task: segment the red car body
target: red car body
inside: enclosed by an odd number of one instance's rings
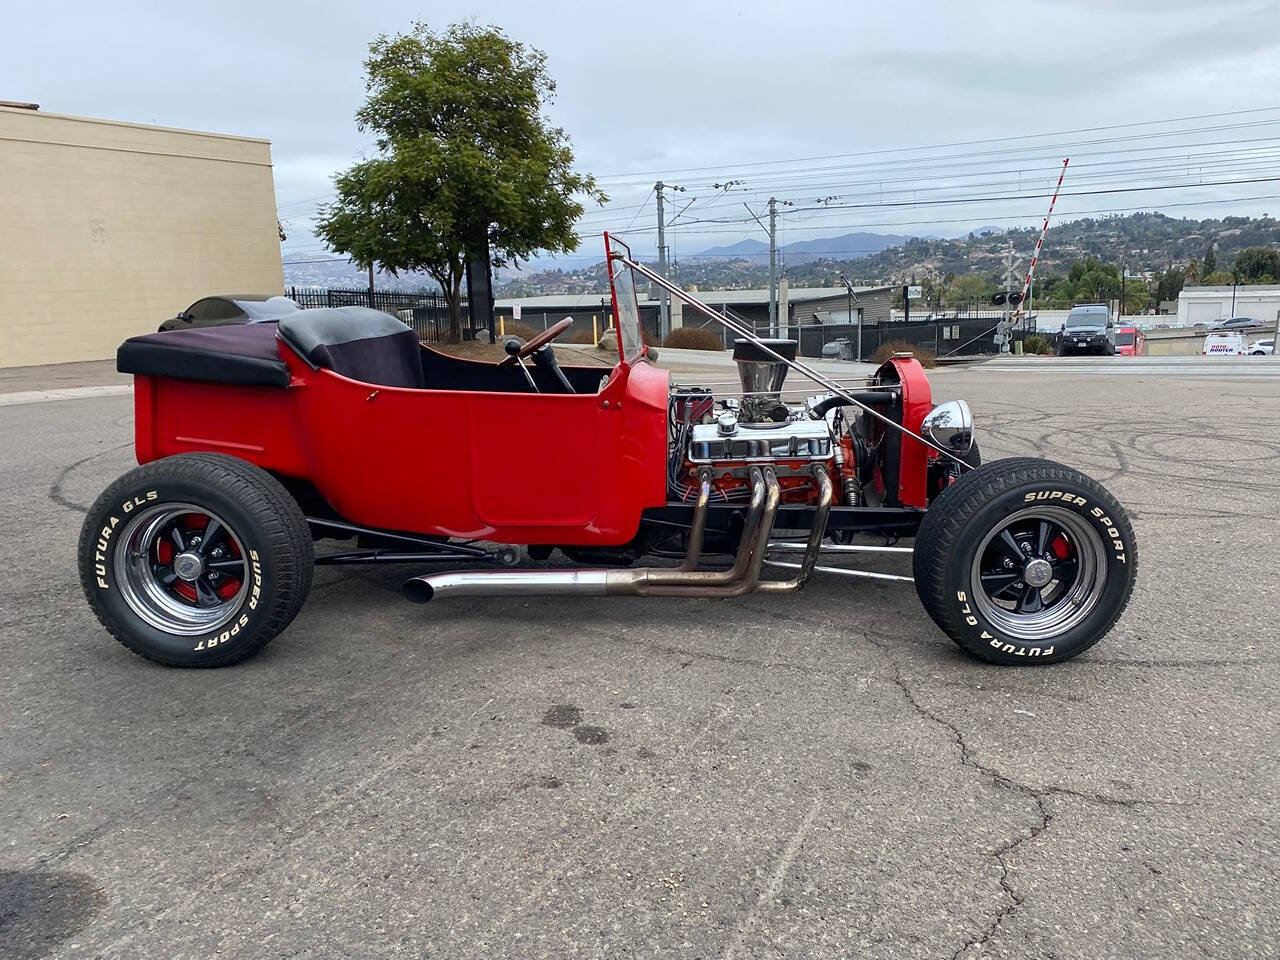
[[[237,386],[141,375],[135,377],[135,446],[139,464],[193,451],[220,452],[244,459],[280,476],[308,480],[343,519],[360,525],[432,535],[518,544],[619,545],[635,536],[643,510],[665,504],[669,374],[644,360],[617,363],[603,389],[594,395],[540,394],[376,387],[307,365],[282,341],[277,347],[291,374],[287,388]],[[882,374],[904,385],[904,425],[915,432],[931,407],[928,381],[916,360],[893,358]],[[899,498],[904,505],[926,508],[927,447],[909,437],[900,437]],[[216,416],[194,416],[191,411],[217,411]]]
[[[594,394],[541,394],[377,387],[309,366],[281,341],[278,352],[290,371],[287,388],[236,386],[141,375],[135,377],[135,446],[139,464],[193,451],[220,452],[244,459],[280,476],[308,480],[343,519],[360,525],[432,535],[518,544],[619,545],[635,536],[643,510],[665,504],[669,374],[644,360],[617,363],[602,390]],[[903,425],[915,432],[932,406],[928,382],[918,362],[901,356],[886,363],[881,376],[904,384]],[[917,440],[900,435],[899,501],[907,506],[926,508],[928,449]],[[194,416],[192,411],[217,411],[216,416]]]

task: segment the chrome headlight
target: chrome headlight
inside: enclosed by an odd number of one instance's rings
[[[921,432],[924,437],[940,447],[958,456],[962,456],[970,451],[973,445],[973,425],[971,412],[966,402],[962,400],[956,400],[937,405],[924,419],[921,426]]]

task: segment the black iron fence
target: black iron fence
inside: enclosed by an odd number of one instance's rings
[[[863,327],[863,357],[869,357],[885,343],[899,342],[932,350],[937,357],[953,353],[960,355],[994,354],[1000,350],[995,340],[996,326],[1003,317],[998,311],[984,314],[932,318],[919,321],[880,324]],[[856,327],[846,326],[847,333],[835,338],[826,329],[808,345],[809,350],[816,347],[816,352],[808,355],[821,355],[822,347],[836,339],[848,338],[856,344]],[[1029,334],[1037,332],[1035,317],[1024,317],[1011,331],[1013,342],[1020,342]],[[802,335],[801,351],[806,348]]]
[[[910,346],[927,348],[940,357],[952,352],[963,355],[997,353],[998,349],[994,338],[996,325],[1002,318],[1002,313],[995,311],[926,318],[918,321],[865,324],[861,327],[861,357],[870,358],[881,345],[899,341]],[[825,346],[834,345],[827,355],[834,354],[844,359],[855,359],[859,354],[859,328],[857,324],[804,324],[786,328],[783,335],[798,342],[797,355],[814,358],[823,356]],[[727,349],[735,336],[719,324],[699,318],[699,323],[686,323],[685,326],[699,326],[719,336]],[[1012,332],[1015,343],[1036,330],[1035,317],[1024,317]],[[770,334],[767,324],[748,324],[760,338]]]
[[[450,314],[447,300],[437,291],[415,292],[361,289],[292,287],[285,294],[305,309],[322,307],[367,306],[395,315],[414,329],[421,340],[441,340],[448,336]],[[464,297],[460,304],[463,340],[475,339],[478,333],[488,339],[488,330],[477,331],[470,328],[467,302]]]

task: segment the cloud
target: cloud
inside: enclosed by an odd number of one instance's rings
[[[787,4],[742,0],[733,7],[660,0],[629,10],[597,2],[558,3],[494,0],[478,6],[399,0],[364,5],[336,0],[291,3],[231,0],[214,5],[63,0],[56,16],[28,3],[5,13],[9,44],[0,65],[0,88],[7,97],[40,101],[48,110],[266,137],[273,143],[278,202],[300,224],[309,201],[331,190],[331,176],[371,148],[352,117],[364,95],[362,65],[368,42],[379,33],[406,30],[416,18],[437,26],[471,15],[547,52],[559,94],[549,113],[572,137],[581,168],[609,178],[610,212],[625,224],[661,171],[722,165],[727,169],[773,160],[1068,129],[1267,105],[1280,88],[1280,8],[1273,2],[1203,4],[1200,0],[1050,0],[971,3],[913,0],[878,6],[826,0]],[[690,250],[700,242],[696,225],[681,227],[675,241]],[[708,232],[707,243],[732,239]]]

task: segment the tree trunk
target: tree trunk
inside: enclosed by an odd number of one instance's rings
[[[461,277],[454,277],[449,295],[450,315],[450,342],[460,342],[462,338],[461,333],[461,311],[460,307],[461,291]]]

